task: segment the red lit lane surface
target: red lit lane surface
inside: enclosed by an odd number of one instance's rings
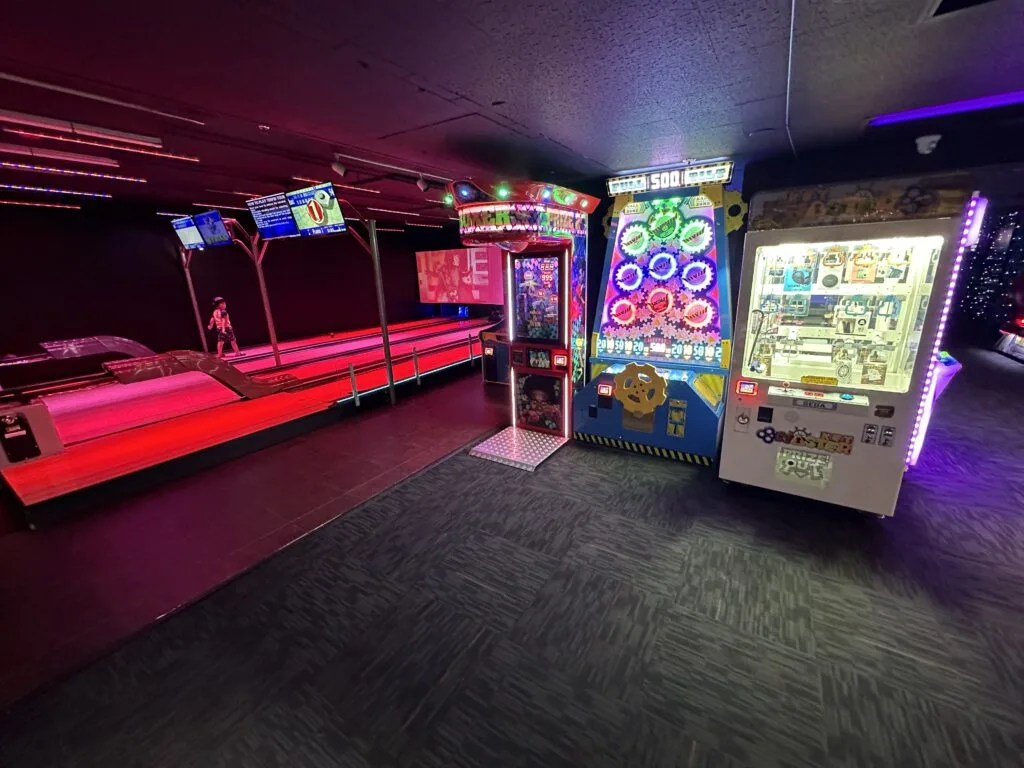
[[[283,365],[296,360],[293,354],[313,350],[318,351],[318,356],[331,353],[327,348],[337,343],[376,336],[379,344],[380,331],[378,326],[373,327],[338,333],[333,336],[326,335],[279,343]],[[244,348],[246,358],[235,358],[232,354],[231,361],[239,360],[239,368],[247,371],[260,370],[274,366],[272,347],[268,344]],[[431,318],[388,325],[389,333],[393,334],[414,329],[424,329],[453,322],[442,318]],[[255,365],[258,360],[261,364]]]
[[[394,334],[390,337],[392,358],[411,354],[415,346],[419,352],[425,349],[462,342],[464,346],[462,351],[466,357],[469,353],[469,337],[473,337],[475,354],[480,352],[478,337],[479,330],[491,324],[485,321],[468,321],[459,324],[444,332],[433,329],[429,338],[421,331]],[[297,366],[286,371],[301,380],[310,379],[345,371],[350,363],[357,368],[377,361],[382,358],[383,352],[379,341],[377,346],[342,356]]]
[[[378,331],[375,335],[317,347],[306,347],[282,355],[282,364],[289,365],[307,361],[312,362],[316,361],[328,371],[341,369],[339,361],[343,355],[346,368],[351,354],[367,351],[374,351],[382,355],[381,348],[383,343],[381,335]],[[493,323],[482,320],[449,321],[408,329],[400,329],[396,330],[389,326],[389,335],[392,346],[401,341],[419,339],[434,334],[452,330],[459,330],[463,333],[478,333],[483,328]],[[265,371],[271,373],[274,366],[272,357],[266,360],[249,361],[244,358],[231,358],[232,364],[241,371],[251,374],[255,374]],[[290,368],[285,371],[299,378],[307,378],[306,365],[295,368]],[[332,360],[320,360],[328,356]]]
[[[123,385],[114,383],[42,397],[50,412],[57,430],[65,446],[75,444],[236,401],[240,398],[231,390],[204,374],[193,372],[149,381]],[[299,348],[287,356],[293,364],[305,358],[317,359],[332,356],[315,364],[316,375],[344,370],[352,360],[358,367],[383,359],[380,333],[367,337],[367,331],[358,331],[359,338],[318,347]],[[432,342],[427,336],[453,328],[452,333],[477,333],[489,324],[484,320],[401,324],[412,328],[396,330],[391,336],[393,349],[403,350],[399,342],[409,340],[409,354],[413,344],[421,347]],[[255,361],[239,360],[234,366],[251,374],[273,367],[273,357]],[[301,378],[307,376],[303,371],[308,365],[287,371]]]
[[[65,446],[132,428],[241,400],[239,395],[203,373],[188,372],[180,374],[127,385],[109,383],[87,389],[42,397]]]
[[[281,393],[254,400],[240,401],[71,446],[58,455],[4,470],[3,476],[9,486],[24,504],[31,505],[129,474],[324,410],[333,402],[351,394],[348,376],[338,380],[301,390]],[[432,339],[429,346],[425,343],[419,359],[421,375],[467,360],[469,347],[460,345],[443,351],[435,348],[443,343]],[[356,375],[360,392],[386,385],[386,372],[380,360],[377,365]],[[406,361],[396,366],[396,378],[405,379],[413,376],[412,361]]]

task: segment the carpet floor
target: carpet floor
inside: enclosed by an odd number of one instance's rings
[[[896,766],[1024,766],[1024,385],[1024,367],[990,353],[971,352],[940,404],[920,467],[908,476],[895,518],[885,522],[798,499],[720,483],[712,470],[569,444],[532,474],[458,454],[388,490],[75,675],[23,701],[0,719],[0,764],[7,768],[110,766],[305,766],[413,768],[525,767]]]

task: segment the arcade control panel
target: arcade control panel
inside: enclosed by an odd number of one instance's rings
[[[815,486],[823,490],[830,485],[837,459],[856,456],[861,467],[854,471],[870,477],[870,467],[897,466],[902,473],[904,447],[907,441],[905,418],[892,403],[874,402],[866,395],[849,392],[825,391],[787,384],[771,385],[740,378],[731,393],[726,428],[738,437],[736,433],[749,434],[746,448],[741,449],[745,470],[756,475],[760,457],[769,458],[770,449],[777,449],[773,464],[775,479]],[[726,452],[735,455],[738,450],[734,439]],[[754,483],[771,487],[770,483]]]

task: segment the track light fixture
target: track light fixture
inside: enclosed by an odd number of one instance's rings
[[[331,169],[340,177],[344,177],[347,172],[347,168],[341,163],[338,155],[335,155],[334,160],[331,165]]]
[[[429,189],[429,184],[425,180],[421,174],[416,182],[416,185],[421,192],[426,193]]]

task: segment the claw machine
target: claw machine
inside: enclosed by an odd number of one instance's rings
[[[940,350],[964,250],[980,224],[979,198],[960,186],[961,178],[893,180],[765,193],[754,198],[750,212],[751,230],[746,236],[719,477],[885,516],[893,515],[905,470],[918,459],[936,398],[949,379],[950,363]]]

